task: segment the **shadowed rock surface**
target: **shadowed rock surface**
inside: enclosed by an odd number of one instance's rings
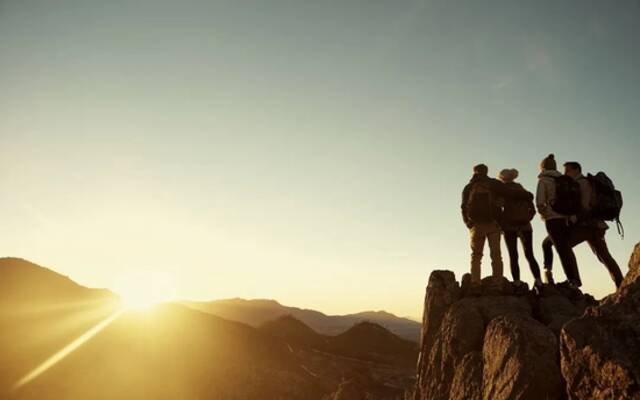
[[[468,273],[459,285],[451,271],[434,271],[430,277],[426,292],[418,369],[414,400],[470,399],[474,400],[519,399],[640,399],[640,244],[638,244],[630,260],[628,273],[620,289],[598,303],[590,295],[559,285],[545,285],[538,294],[523,286],[516,286],[504,278],[485,277],[479,287],[471,287]]]
[[[619,290],[601,301],[600,306],[590,309],[584,315],[569,322],[562,329],[560,345],[562,373],[567,382],[567,387],[570,399],[640,399],[640,244],[637,244],[629,263],[629,270]]]

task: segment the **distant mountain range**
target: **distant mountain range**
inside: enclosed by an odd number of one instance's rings
[[[284,339],[287,343],[304,346],[329,353],[365,360],[395,365],[404,365],[410,368],[415,367],[416,357],[416,343],[401,338],[379,325],[371,322],[359,322],[341,334],[334,336],[321,335],[291,315],[286,315],[267,322],[258,328],[262,332]]]
[[[416,344],[400,338],[379,325],[365,322],[357,324],[341,334],[333,337],[322,335],[290,315],[264,322],[257,328],[177,304],[160,305],[147,312],[123,311],[116,295],[107,290],[86,288],[53,271],[17,258],[0,258],[0,398],[13,400],[94,399],[178,399],[199,398],[232,399],[332,399],[348,390],[358,398],[380,399],[402,399],[406,388],[412,387],[417,348]]]
[[[342,315],[327,315],[318,311],[282,305],[274,300],[265,300],[261,299],[251,300],[236,298],[234,299],[220,300],[204,302],[184,301],[180,303],[195,309],[228,319],[248,324],[254,327],[258,327],[268,321],[283,316],[291,316],[302,322],[321,334],[334,336],[343,333],[356,324],[363,322],[372,322],[380,325],[397,335],[405,339],[418,343],[422,324],[407,318],[398,317],[385,311],[368,311],[354,314]]]

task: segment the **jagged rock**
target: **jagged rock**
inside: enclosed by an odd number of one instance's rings
[[[581,316],[585,311],[587,307],[594,306],[598,304],[592,296],[583,294],[581,292],[551,285],[545,285],[541,293],[538,304],[539,320],[546,325],[558,336],[563,325],[570,320]]]
[[[483,389],[483,359],[482,352],[478,351],[473,351],[464,356],[456,370],[450,389],[450,400],[481,400]]]
[[[441,327],[424,369],[419,375],[422,385],[420,389],[424,398],[432,400],[448,400],[451,387],[457,368],[461,365],[464,358],[468,353],[481,351],[485,324],[483,317],[479,309],[473,306],[472,299],[464,299],[453,304],[442,321]]]
[[[487,295],[464,297],[450,305],[441,321],[440,326],[432,346],[428,348],[423,345],[423,362],[419,367],[419,387],[417,391],[426,399],[449,399],[450,397],[465,398],[467,389],[471,392],[472,388],[464,388],[462,393],[458,392],[459,388],[468,384],[463,376],[455,377],[464,368],[482,370],[482,366],[478,367],[471,365],[471,358],[464,361],[468,354],[475,352],[482,354],[485,329],[491,320],[501,315],[532,315],[532,309],[526,296],[499,295],[513,293],[508,281],[494,278],[485,278],[482,283],[483,290]],[[427,309],[423,320],[429,321],[431,317]],[[454,382],[458,387],[454,390]]]
[[[417,372],[418,378],[414,393],[414,400],[485,399],[571,399],[640,399],[640,243],[630,261],[629,271],[620,289],[599,303],[579,290],[561,285],[546,285],[533,292],[523,285],[516,285],[503,278],[485,278],[479,285],[472,283],[467,273],[459,287],[452,272],[435,270],[430,279],[426,294],[420,359]]]
[[[421,339],[421,346],[422,350],[418,363],[419,370],[429,356],[430,350],[432,349],[437,332],[439,331],[441,322],[450,305],[457,301],[460,295],[460,288],[453,272],[436,270],[431,273],[426,291],[424,306],[424,315],[429,317],[423,319]]]
[[[560,399],[563,390],[562,381],[559,368],[557,364],[558,354],[557,340],[554,334],[544,325],[530,317],[512,314],[494,318],[488,326],[485,334],[483,350],[483,398],[488,400],[515,399],[529,399],[533,400],[544,399]]]
[[[571,399],[640,399],[640,244],[637,244],[629,263],[629,271],[618,291],[604,299],[599,306],[588,309],[584,315],[569,322],[562,329],[560,345],[562,374],[567,382],[567,391]]]
[[[492,276],[482,279],[481,283],[482,295],[488,296],[495,295],[510,295],[514,294],[514,289],[513,284],[503,277],[493,277]]]

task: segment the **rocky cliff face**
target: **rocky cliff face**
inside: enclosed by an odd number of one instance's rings
[[[640,399],[640,243],[630,261],[629,272],[620,290],[598,303],[589,295],[567,288],[545,285],[539,294],[514,285],[503,278],[484,278],[480,289],[470,287],[468,274],[464,276],[460,285],[451,271],[435,271],[431,274],[426,292],[415,400],[476,399]]]

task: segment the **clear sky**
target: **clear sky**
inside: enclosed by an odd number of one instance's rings
[[[588,171],[606,170],[626,196],[623,220],[628,234],[622,242],[611,229],[608,243],[624,271],[633,245],[640,239],[640,3],[636,1],[458,1],[376,0],[318,1],[250,0],[204,1],[0,1],[0,255],[20,256],[51,267],[88,286],[113,288],[144,275],[165,283],[177,297],[200,299],[235,297],[274,298],[284,303],[338,314],[380,308],[402,315],[419,317],[428,274],[435,268],[453,269],[458,276],[468,270],[468,235],[459,214],[460,193],[476,162],[487,162],[493,174],[505,167],[519,168],[523,185],[533,191],[541,158],[553,151],[559,160],[579,160]],[[600,297],[614,289],[605,270],[583,244],[577,252],[586,289]],[[542,224],[536,220],[534,238],[538,243],[544,236]],[[525,261],[523,279],[531,280]]]

